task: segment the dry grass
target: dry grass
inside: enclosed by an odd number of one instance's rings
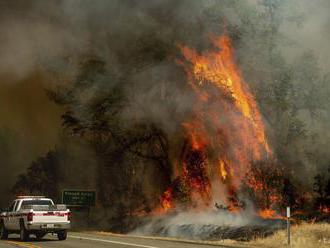
[[[298,225],[291,227],[291,246],[289,247],[296,248],[313,248],[317,247],[321,248],[330,247],[330,224],[322,223],[315,224],[307,223]],[[285,247],[287,238],[285,229],[277,232],[273,235],[266,238],[260,239],[255,240],[248,243],[250,245],[258,247],[272,248]]]

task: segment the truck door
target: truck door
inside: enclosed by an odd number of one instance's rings
[[[10,206],[7,213],[5,220],[4,218],[5,227],[10,230],[12,230],[13,224],[14,215],[13,217],[14,212],[13,212],[16,205],[17,205],[17,201],[14,201]]]
[[[22,201],[17,200],[13,210],[13,214],[14,216],[11,222],[12,228],[14,230],[19,230],[20,228],[20,217],[18,216],[20,209],[21,203]]]

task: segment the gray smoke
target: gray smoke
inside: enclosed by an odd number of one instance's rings
[[[148,221],[146,224],[142,225],[129,234],[134,235],[149,235],[171,237],[181,238],[193,240],[214,240],[229,239],[248,240],[255,237],[255,235],[266,235],[284,227],[285,223],[284,221],[274,220],[263,220],[253,215],[253,211],[244,211],[240,213],[229,213],[226,211],[222,211],[209,209],[208,211],[198,212],[184,212],[155,217]]]
[[[208,36],[212,33],[221,34],[224,30],[224,19],[229,25],[231,33],[238,29],[239,37],[233,42],[237,51],[237,60],[254,93],[263,85],[268,83],[271,67],[267,60],[271,52],[278,52],[283,54],[284,61],[276,62],[290,65],[295,72],[297,85],[304,91],[313,90],[308,82],[300,80],[305,64],[301,63],[307,51],[311,51],[322,72],[329,73],[330,57],[329,39],[330,5],[328,0],[304,1],[297,0],[287,1],[274,0],[266,2],[282,3],[278,23],[281,31],[274,39],[278,47],[278,51],[265,51],[265,44],[272,41],[264,40],[261,30],[267,31],[267,23],[260,23],[260,18],[265,12],[257,0],[241,1],[217,0],[193,1],[186,0],[180,1],[128,1],[124,0],[112,1],[40,1],[9,0],[0,2],[0,112],[1,116],[0,127],[2,131],[1,139],[3,158],[1,162],[0,186],[3,192],[0,199],[0,205],[7,198],[6,194],[18,173],[22,172],[34,158],[41,155],[58,144],[61,131],[60,121],[61,109],[47,99],[42,90],[66,82],[67,77],[75,74],[78,59],[85,54],[94,54],[102,58],[110,70],[119,77],[126,73],[123,63],[127,61],[136,48],[147,44],[152,48],[149,37],[162,42],[163,46],[173,46],[171,57],[178,54],[177,45],[184,44],[201,51],[210,47]],[[138,118],[151,120],[161,126],[171,135],[176,135],[177,126],[180,121],[191,108],[193,100],[192,96],[181,87],[184,76],[176,66],[170,63],[149,64],[142,57],[130,63],[143,65],[130,79],[136,83],[125,91],[130,100],[122,115],[122,119]],[[329,106],[327,102],[321,111],[321,117],[313,122],[314,117],[302,110],[299,117],[306,123],[307,130],[321,136],[315,149],[324,155],[324,160],[308,163],[311,172],[324,167],[326,161],[330,156],[327,150],[330,138],[326,131],[330,121]],[[80,97],[86,101],[104,87],[112,88],[117,82],[101,82]],[[315,83],[315,87],[321,87],[322,99],[328,99],[330,90],[327,80],[321,86]],[[297,156],[307,156],[301,151],[305,144],[297,140],[297,152],[293,149],[290,154]],[[164,107],[163,98],[170,99],[174,107],[171,113]],[[269,132],[272,133],[273,124],[268,122]],[[299,61],[301,66],[294,67]],[[54,72],[61,77],[54,77]]]

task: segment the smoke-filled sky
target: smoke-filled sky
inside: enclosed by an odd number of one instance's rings
[[[4,0],[0,2],[0,146],[2,159],[0,161],[0,194],[5,195],[14,181],[16,176],[26,168],[32,160],[58,145],[61,132],[61,109],[47,98],[44,90],[57,84],[51,74],[52,70],[61,71],[65,74],[75,70],[74,66],[70,67],[64,62],[69,58],[73,60],[86,53],[93,53],[105,58],[112,67],[116,68],[116,62],[131,44],[136,36],[156,32],[159,39],[176,39],[194,46],[202,46],[206,35],[211,32],[215,32],[223,26],[219,23],[224,17],[240,26],[239,10],[221,6],[229,6],[228,1],[205,0],[197,1],[182,0],[154,1],[108,1],[104,0],[88,1],[79,0],[47,1]],[[281,26],[282,33],[287,39],[288,46],[283,46],[283,51],[288,63],[293,63],[301,53],[310,50],[315,54],[321,67],[325,72],[329,72],[330,60],[329,32],[330,20],[330,0],[288,0],[287,7],[283,9],[283,16],[293,15],[302,20],[299,27],[285,19]],[[242,0],[242,7],[249,8],[253,11],[259,11],[256,0]],[[208,11],[215,8],[219,10],[219,15],[208,15]],[[163,74],[168,71],[159,65],[150,70],[161,70]],[[191,26],[201,31],[205,30],[205,34],[190,31]],[[187,31],[183,33],[175,33],[177,27]],[[0,199],[0,204],[7,198]]]

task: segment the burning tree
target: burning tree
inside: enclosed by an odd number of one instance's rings
[[[185,139],[181,156],[178,160],[180,174],[178,179],[188,188],[187,193],[189,197],[191,206],[199,208],[213,206],[214,202],[220,202],[226,205],[229,210],[236,211],[240,206],[237,196],[246,174],[252,188],[256,193],[262,187],[266,187],[266,183],[262,181],[264,175],[252,175],[247,173],[252,169],[253,163],[271,157],[272,153],[267,141],[261,115],[257,104],[241,74],[235,62],[234,53],[229,36],[225,34],[219,37],[212,37],[213,50],[201,53],[181,45],[182,59],[177,62],[185,69],[189,84],[196,94],[196,101],[190,119],[181,124],[185,134]],[[163,197],[163,205],[165,209],[176,206],[168,201],[174,197]],[[274,196],[266,195],[266,205],[259,207],[268,208]],[[164,195],[173,194],[173,188],[167,190]],[[271,194],[266,188],[264,194]]]

